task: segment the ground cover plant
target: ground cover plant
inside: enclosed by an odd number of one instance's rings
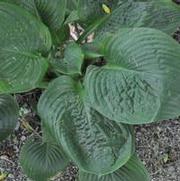
[[[15,128],[18,118],[18,106],[13,94],[27,92],[37,88],[41,90],[42,94],[37,105],[37,113],[41,120],[41,128],[42,132],[29,139],[23,147],[20,156],[20,162],[24,171],[32,180],[43,181],[48,180],[59,172],[64,170],[70,161],[74,162],[79,168],[79,181],[119,181],[150,180],[148,173],[136,154],[133,125],[150,123],[172,118],[179,116],[180,90],[179,82],[180,64],[180,46],[171,36],[180,24],[180,7],[172,1],[168,0],[151,1],[139,0],[122,1],[118,0],[80,0],[76,1],[58,0],[49,1],[43,0],[0,0],[0,140],[5,139]],[[76,28],[81,27],[85,31],[78,36],[77,40],[69,40],[70,35],[69,26],[71,22]],[[88,43],[87,38],[94,33],[94,40]]]

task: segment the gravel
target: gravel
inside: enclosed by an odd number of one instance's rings
[[[174,119],[176,120],[163,121],[159,123],[140,126],[135,126],[136,138],[136,143],[137,151],[140,157],[146,166],[150,173],[153,181],[180,181],[180,119]],[[24,127],[22,123],[22,118],[28,122],[36,131],[40,131],[40,124],[39,119],[36,115],[36,105],[41,92],[37,91],[29,93],[18,95],[17,96],[18,101],[21,108],[19,122],[13,135],[12,135],[6,140],[0,144],[0,172],[9,174],[5,181],[29,181],[29,179],[24,175],[20,166],[18,162],[18,158],[21,147],[28,138],[34,134],[27,131]],[[75,181],[77,176],[78,170],[74,165],[70,164],[70,165],[65,172],[58,175],[51,181]]]
[[[153,181],[180,181],[180,119],[176,119],[178,120],[165,121],[161,122],[162,123],[141,126],[137,126],[136,129],[136,137],[137,151],[140,157],[143,161],[151,174],[152,180]]]
[[[150,173],[153,181],[180,181],[180,119],[174,119],[176,120],[164,121],[159,123],[147,125],[139,126],[135,126],[136,134],[136,145],[138,154],[146,166]],[[21,146],[23,145],[27,138],[34,134],[26,131],[20,121],[13,135],[0,144],[0,173],[7,173],[7,177],[4,181],[30,181],[23,173],[21,168],[18,162],[18,158]],[[36,109],[35,108],[40,92],[36,90],[36,94],[30,93],[23,95],[18,95],[19,104],[24,112],[25,118],[33,128],[34,127],[38,132],[40,128],[39,125],[39,120],[35,113]],[[78,173],[78,168],[71,163],[65,172],[58,175],[51,181],[75,181]],[[180,32],[179,28],[175,34],[174,33],[174,38],[180,42]],[[176,2],[180,3],[180,1],[176,0]]]

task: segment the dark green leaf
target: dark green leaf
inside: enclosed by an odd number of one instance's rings
[[[107,16],[103,16],[103,17],[96,20],[86,28],[82,35],[81,35],[77,41],[77,43],[81,43],[86,40],[87,37],[93,33],[95,32],[93,31],[95,31],[109,18],[108,14]]]
[[[79,0],[78,7],[78,12],[80,20],[86,24],[87,24],[91,23],[95,21],[101,17],[105,15],[106,15],[106,13],[103,9],[103,4],[107,6],[112,12],[112,9],[115,9],[118,4],[121,4],[120,0],[113,0],[109,1],[105,0]]]
[[[16,102],[13,97],[12,97],[9,95],[0,95],[0,141],[1,141],[9,135],[14,129],[18,120],[18,107]]]
[[[48,27],[52,34],[53,40],[53,44],[54,42],[56,44],[61,43],[57,41],[62,38],[60,37],[63,36],[64,36],[62,31],[63,25],[62,25],[64,21],[65,17],[66,7],[66,0],[24,0],[9,0],[9,2],[14,3],[22,7],[28,11],[36,17],[41,21]]]
[[[123,29],[115,35],[111,35],[105,39],[101,45],[100,43],[100,53],[104,55],[105,66],[99,67],[95,66],[91,66],[88,68],[85,80],[85,88],[89,95],[92,106],[94,108],[102,114],[110,119],[121,122],[131,124],[136,124],[149,123],[155,121],[173,118],[180,115],[180,111],[179,107],[180,101],[180,97],[179,93],[180,89],[180,79],[178,75],[180,74],[180,47],[177,42],[167,35],[157,30],[145,28],[136,28],[132,29]]]
[[[67,0],[67,9],[68,13],[72,11],[77,10],[78,2],[80,0]]]
[[[70,29],[68,25],[63,25],[59,30],[55,32],[51,32],[52,37],[54,45],[58,46],[62,44],[67,40],[69,39],[70,35]]]
[[[148,173],[146,169],[140,160],[139,160],[136,155],[132,156],[130,160],[122,167],[116,171],[110,174],[102,176],[99,176],[91,174],[86,173],[82,171],[80,171],[79,177],[79,181],[150,181],[150,178]]]
[[[134,150],[134,144],[130,127],[110,120],[104,117],[94,110],[89,108],[86,98],[85,93],[80,82],[76,82],[71,78],[66,76],[62,76],[52,82],[49,86],[47,90],[40,99],[38,106],[38,110],[41,117],[43,121],[52,136],[53,135],[60,142],[65,150],[76,164],[83,170],[93,173],[98,174],[105,174],[113,171],[117,169],[126,163],[129,159],[131,155]]]
[[[75,11],[72,11],[66,19],[64,24],[66,24],[74,22],[78,20],[79,20],[79,18],[77,10],[73,10]]]
[[[120,29],[120,28],[139,27],[148,27],[158,29],[163,31],[169,34],[171,34],[175,32],[178,26],[180,26],[180,7],[174,3],[170,0],[150,0],[152,1],[140,2],[126,1],[126,2],[122,4],[112,11],[111,17],[104,23],[98,32],[98,36],[100,36],[106,32],[109,32],[114,33]]]
[[[50,29],[54,31],[58,31],[60,29],[65,17],[66,5],[66,0],[55,0],[51,1],[43,0],[16,0],[17,4],[24,8],[30,12],[38,18],[43,21],[43,23],[47,25]],[[15,0],[11,0],[13,1]]]
[[[23,168],[23,170],[27,175],[29,177],[36,181],[46,181],[53,176],[54,176],[59,172],[64,170],[68,163],[68,159],[60,146],[51,142],[43,142],[41,139],[37,138],[30,138],[25,144],[22,148],[20,156],[20,161],[21,165]]]
[[[73,75],[74,74],[81,74],[81,67],[83,63],[84,55],[82,51],[80,46],[78,44],[74,43],[69,43],[66,48],[64,54],[64,58],[60,59],[59,58],[55,59],[53,63],[52,64],[55,71],[55,72],[60,73]]]
[[[42,56],[47,54],[51,46],[51,37],[49,32],[47,28],[33,17],[32,15],[20,8],[14,5],[9,4],[0,2],[0,64],[0,92],[7,92],[11,93],[18,92],[23,92],[38,87],[38,84],[41,82],[48,67],[47,59]]]
[[[94,46],[94,41],[93,43],[89,43],[85,44],[82,45],[82,50],[84,54],[86,60],[87,59],[92,59],[92,60],[99,57],[103,57],[103,55],[99,53],[97,47],[96,46],[96,42]]]

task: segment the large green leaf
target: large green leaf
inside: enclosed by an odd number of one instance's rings
[[[118,4],[121,4],[120,0],[110,0],[112,1],[104,0],[95,0],[97,1],[91,0],[79,0],[78,7],[78,11],[79,17],[81,21],[86,23],[87,24],[88,24],[96,20],[105,15],[106,15],[106,13],[103,8],[103,5],[105,5],[112,10],[113,9],[115,9]]]
[[[68,159],[66,155],[61,148],[61,147],[56,144],[48,142],[43,142],[41,139],[37,138],[30,138],[25,144],[22,148],[20,156],[20,162],[24,172],[26,173],[29,178],[31,178],[36,181],[46,181],[53,176],[54,176],[59,172],[64,170],[68,163]]]
[[[126,163],[134,150],[134,146],[133,141],[131,130],[128,126],[114,122],[104,117],[94,110],[89,108],[86,101],[86,96],[81,84],[75,81],[71,78],[66,76],[62,76],[52,82],[49,86],[47,90],[40,99],[38,106],[38,111],[46,127],[46,130],[49,130],[50,134],[55,136],[57,140],[61,143],[66,152],[68,152],[73,161],[83,170],[93,173],[98,174],[105,174],[113,171],[117,169]]]
[[[77,10],[78,2],[80,0],[67,0],[67,8],[68,12],[72,11]]]
[[[14,98],[9,95],[0,95],[0,141],[1,141],[5,138],[12,132],[16,125],[18,118],[18,108],[17,104],[14,99]]]
[[[66,0],[55,0],[51,1],[45,0],[11,0],[12,3],[15,3],[19,5],[27,10],[38,18],[43,21],[43,23],[47,25],[51,30],[56,31],[60,29],[65,17],[66,5]]]
[[[62,37],[64,36],[63,28],[63,23],[65,18],[66,6],[66,0],[23,0],[5,0],[7,1],[18,5],[22,7],[28,11],[36,17],[41,21],[48,27],[51,32],[52,37],[53,39],[53,43],[57,44],[61,42]]]
[[[17,6],[1,2],[0,3],[0,92],[11,92],[9,93],[27,91],[31,89],[36,88],[43,78],[48,66],[47,60],[43,56],[47,54],[51,46],[51,37],[49,32],[47,28],[42,24],[38,21],[30,14]]]
[[[138,27],[148,27],[158,29],[170,34],[175,32],[178,26],[180,26],[180,7],[170,0],[154,0],[143,2],[135,2],[131,1],[127,1],[119,6],[114,10],[112,12],[111,16],[102,26],[98,32],[98,36],[100,36],[106,32],[110,32],[113,33],[117,31],[121,28]]]
[[[103,41],[103,44],[100,43],[100,53],[104,54],[104,58],[106,62],[106,66],[98,67],[93,65],[88,68],[85,79],[85,84],[86,90],[89,94],[92,107],[108,118],[117,121],[130,124],[138,124],[147,123],[159,120],[173,118],[180,115],[180,111],[179,107],[180,101],[180,93],[179,95],[180,88],[179,84],[180,80],[179,73],[180,75],[180,47],[177,42],[167,35],[157,30],[146,28],[136,28],[132,29],[121,29],[121,31],[115,35],[111,35]]]
[[[64,23],[65,24],[73,23],[74,22],[78,20],[79,20],[78,12],[76,10],[72,11],[71,10],[71,14],[70,12],[66,19]]]
[[[112,173],[101,177],[96,175],[90,174],[80,171],[79,176],[79,181],[150,181],[150,178],[148,173],[146,169],[140,160],[134,155],[125,165],[116,171]]]
[[[74,74],[81,74],[81,67],[83,63],[84,55],[82,50],[80,46],[77,44],[73,42],[72,44],[72,42],[67,45],[65,50],[64,53],[64,57],[62,58],[56,58],[52,61],[52,65],[55,72],[60,73],[73,75]]]

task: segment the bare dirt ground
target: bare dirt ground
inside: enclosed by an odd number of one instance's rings
[[[140,126],[136,127],[136,136],[137,150],[141,158],[150,172],[151,173],[152,181],[180,181],[180,119],[176,119],[178,120],[165,121],[157,124]]]
[[[136,139],[137,151],[142,161],[143,161],[150,173],[153,181],[180,181],[180,119],[174,119],[176,120],[164,121],[158,123],[149,125],[137,126],[135,127],[136,133]],[[29,181],[29,179],[24,175],[18,162],[18,158],[21,146],[24,144],[25,140],[33,134],[25,129],[21,123],[21,117],[20,121],[15,131],[15,133],[2,143],[0,145],[0,173],[4,173],[7,174],[5,181]],[[18,95],[17,97],[21,106],[23,118],[24,119],[29,122],[30,125],[38,131],[39,129],[39,121],[35,113],[35,106],[37,102],[37,94],[31,93],[23,95]],[[51,180],[62,181],[75,181],[78,171],[76,167],[71,164],[64,173],[60,173],[57,177]],[[180,29],[174,34],[174,38],[180,42]],[[179,0],[176,1],[180,3]]]
[[[154,124],[139,126],[135,126],[136,134],[136,143],[137,151],[142,161],[143,161],[150,173],[153,181],[180,181],[180,119],[175,119],[177,120],[164,121]],[[25,175],[24,175],[18,162],[18,158],[21,146],[22,146],[27,138],[33,134],[25,129],[22,124],[22,119],[27,121],[34,129],[39,130],[39,120],[35,113],[35,106],[37,102],[37,97],[39,96],[39,92],[36,92],[36,94],[30,93],[23,95],[18,95],[17,98],[21,107],[21,115],[19,123],[14,134],[7,139],[7,140],[0,144],[0,173],[7,173],[6,181],[28,181]],[[57,177],[51,180],[58,181],[75,181],[78,171],[76,167],[71,164],[64,173],[60,173]]]

